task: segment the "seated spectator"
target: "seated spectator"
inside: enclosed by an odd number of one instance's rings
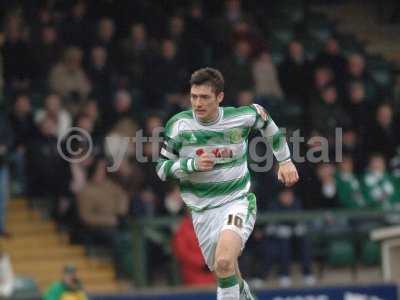
[[[66,300],[64,299],[73,300],[87,300],[88,298],[86,294],[83,289],[82,284],[77,274],[76,268],[72,266],[66,266],[63,271],[62,277],[61,281],[57,281],[51,284],[45,292],[43,296],[44,300]]]
[[[255,92],[257,96],[265,96],[282,97],[283,95],[278,79],[277,70],[271,59],[270,53],[266,52],[262,52],[256,59],[253,65],[252,69],[255,85]]]
[[[72,124],[72,119],[69,113],[63,108],[61,100],[59,95],[53,93],[48,95],[47,95],[44,101],[44,108],[38,110],[35,114],[34,119],[36,124],[40,123],[46,118],[51,118],[56,124],[56,133],[57,137],[61,137],[65,135]]]
[[[339,201],[342,207],[351,209],[360,208],[366,208],[367,204],[364,198],[363,192],[361,183],[358,177],[354,174],[353,165],[353,159],[349,156],[345,156],[339,166],[335,176],[337,192]]]
[[[398,129],[398,123],[394,119],[392,107],[386,103],[382,103],[376,110],[375,120],[372,122],[370,122],[367,139],[368,147],[370,153],[375,152],[379,152],[383,154],[387,162],[395,155],[396,151],[396,147],[400,145],[400,141]]]
[[[375,154],[370,157],[367,171],[365,173],[363,176],[364,195],[369,207],[382,209],[389,210],[399,205],[400,201],[399,193],[395,189],[393,178],[388,173],[386,169],[386,165],[384,157],[380,154]]]
[[[34,123],[31,104],[29,96],[26,94],[19,94],[16,98],[13,108],[9,116],[10,124],[15,136],[13,148],[12,163],[14,167],[14,176],[15,180],[14,185],[14,191],[18,194],[22,194],[25,192],[26,180],[26,163],[25,159],[27,144],[28,146],[30,140],[36,136],[36,127]]]
[[[54,66],[51,71],[49,77],[49,87],[68,101],[66,103],[68,108],[71,112],[75,112],[82,101],[86,99],[91,89],[90,83],[82,67],[82,49],[74,47],[70,47],[65,50],[63,60]]]
[[[305,284],[310,285],[315,284],[315,279],[311,274],[311,244],[307,234],[307,228],[305,224],[298,222],[286,222],[284,223],[270,224],[265,228],[266,239],[264,245],[264,252],[266,263],[265,273],[269,273],[274,262],[278,261],[280,265],[279,277],[280,275],[279,284],[283,287],[287,287],[291,285],[290,270],[293,258],[292,251],[292,241],[294,238],[297,242],[296,250],[300,253],[300,257]],[[302,206],[300,201],[291,189],[283,189],[278,195],[277,200],[270,203],[270,212],[293,212],[302,210]]]
[[[208,285],[215,284],[215,276],[209,271],[204,259],[195,234],[191,218],[187,213],[174,234],[172,242],[173,251],[179,263],[180,267],[181,276],[185,285]]]
[[[107,174],[105,160],[98,160],[91,168],[92,173],[89,177],[89,182],[78,195],[78,212],[85,231],[85,238],[88,246],[98,243],[104,245],[113,250],[114,244],[114,239],[119,230],[119,226],[124,223],[128,213],[128,196],[124,190],[110,179]]]

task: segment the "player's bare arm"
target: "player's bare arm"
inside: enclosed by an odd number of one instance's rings
[[[292,161],[288,160],[279,164],[278,175],[278,180],[280,181],[288,187],[293,186],[299,179],[298,173],[296,168]]]

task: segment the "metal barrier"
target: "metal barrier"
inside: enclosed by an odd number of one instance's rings
[[[161,230],[170,229],[177,225],[180,219],[175,217],[158,217],[156,218],[141,218],[134,221],[132,225],[133,241],[133,278],[135,286],[142,287],[148,285],[148,269],[147,244],[150,237],[162,240],[163,237],[157,235],[157,231]],[[262,213],[257,216],[257,226],[264,225],[268,223],[273,223],[289,221],[306,222],[315,222],[322,221],[327,218],[346,220],[355,220],[382,219],[383,222],[388,219],[399,216],[400,211],[392,211],[388,212],[369,209],[361,210],[347,210],[339,209],[337,210],[321,210],[294,212],[276,213]],[[358,232],[354,232],[351,230],[347,234],[361,234]],[[366,229],[369,230],[378,226]],[[315,234],[314,231],[309,234]]]

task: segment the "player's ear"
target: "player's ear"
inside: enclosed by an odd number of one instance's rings
[[[217,99],[218,103],[221,103],[224,97],[224,92],[220,92],[217,96]]]

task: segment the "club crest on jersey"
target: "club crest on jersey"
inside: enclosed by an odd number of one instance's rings
[[[231,143],[238,143],[242,141],[242,130],[240,128],[236,128],[229,131],[228,141]]]
[[[267,121],[268,117],[268,115],[264,108],[260,105],[256,104],[254,104],[252,105],[256,108],[257,112],[260,116],[262,120]]]

